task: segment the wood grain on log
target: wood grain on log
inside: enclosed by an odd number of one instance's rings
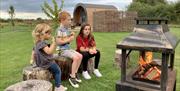
[[[50,82],[43,80],[26,80],[28,81],[23,81],[10,86],[5,89],[5,91],[52,91],[52,84]]]
[[[87,69],[89,73],[93,73],[94,67],[95,63],[94,65],[94,61],[91,57],[88,61],[88,68]]]
[[[36,79],[43,80],[47,80],[48,81],[52,78],[52,74],[49,72],[50,71],[39,67],[28,66],[24,68],[23,71],[23,80]]]
[[[66,57],[63,57],[61,56],[59,57],[55,60],[57,64],[58,64],[61,69],[61,74],[62,72],[61,76],[61,80],[65,80],[69,78],[69,74],[71,73],[72,61],[72,60]]]

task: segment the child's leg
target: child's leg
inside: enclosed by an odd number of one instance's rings
[[[76,74],[81,63],[82,57],[83,56],[74,50],[64,50],[61,55],[72,59],[73,60],[72,65],[71,72],[70,76],[74,78],[75,78],[75,72]]]
[[[100,51],[99,50],[95,50],[98,52],[95,54],[89,54],[89,58],[90,58],[95,56],[95,63],[94,68],[97,69],[98,69],[98,67],[100,59]],[[84,57],[84,56],[83,55],[83,57]]]
[[[75,56],[71,59],[73,60],[72,65],[71,74],[69,75],[73,78],[75,78],[75,74],[77,70],[77,67],[79,58],[76,56]]]
[[[97,52],[95,55],[95,63],[94,68],[97,69],[98,69],[98,67],[100,59],[100,51],[98,49]]]
[[[99,72],[98,67],[100,59],[100,52],[101,51],[97,50],[96,49],[97,53],[90,56],[95,56],[95,64],[94,68],[95,68],[93,72],[97,77],[102,77],[102,74]]]
[[[49,70],[53,73],[55,80],[55,85],[56,87],[60,87],[61,83],[61,71],[59,67],[56,63],[53,63],[49,68]]]
[[[90,58],[90,54],[87,52],[81,52],[81,53],[83,56],[82,62],[83,64],[83,71],[87,71],[88,59]]]
[[[76,69],[76,73],[77,73],[79,68],[81,64],[82,59],[82,55],[80,53],[76,52],[76,55],[78,58]]]

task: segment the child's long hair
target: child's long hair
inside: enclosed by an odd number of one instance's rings
[[[52,31],[51,27],[47,24],[46,23],[42,23],[37,25],[36,26],[34,30],[33,29],[32,35],[34,39],[35,44],[36,43],[41,40],[41,36],[47,32],[51,32]]]
[[[91,25],[87,23],[86,23],[82,25],[80,30],[79,35],[80,36],[83,38],[84,38],[83,31],[84,30],[86,26],[90,26],[90,32],[88,36],[88,39],[89,43],[92,43],[92,39],[94,38],[93,34],[92,36]],[[89,44],[92,46],[94,46],[94,42],[93,44]]]

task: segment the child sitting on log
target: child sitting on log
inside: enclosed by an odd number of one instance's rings
[[[81,28],[79,34],[76,39],[77,49],[77,51],[81,53],[83,56],[82,63],[83,67],[83,71],[82,74],[85,79],[91,79],[91,77],[88,73],[87,69],[88,61],[89,59],[95,56],[95,64],[93,73],[98,77],[102,77],[102,74],[99,72],[98,67],[100,59],[100,51],[96,49],[96,44],[94,38],[94,37],[91,32],[91,28],[90,24],[83,24]]]
[[[63,11],[59,13],[59,19],[60,25],[58,29],[57,30],[57,36],[56,40],[58,45],[58,49],[62,52],[58,53],[61,55],[59,56],[62,56],[72,59],[72,63],[71,72],[69,80],[70,84],[75,88],[78,88],[79,86],[78,82],[79,84],[81,81],[81,80],[78,75],[77,72],[81,63],[82,57],[82,55],[74,50],[70,48],[70,43],[73,41],[74,37],[74,33],[70,33],[69,29],[67,29],[71,27],[71,18],[69,13],[65,11]]]
[[[38,24],[33,31],[32,34],[33,35],[35,44],[33,52],[34,58],[35,61],[37,66],[40,67],[47,69],[54,75],[55,81],[55,91],[64,91],[68,89],[62,85],[61,82],[61,71],[58,65],[54,62],[53,57],[53,53],[56,48],[56,43],[55,38],[51,36],[51,32],[52,30],[50,26],[44,23],[40,24]],[[52,44],[48,44],[47,41],[48,40],[52,39],[50,40],[52,40]]]

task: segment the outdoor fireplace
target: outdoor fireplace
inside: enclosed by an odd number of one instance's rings
[[[169,31],[168,24],[167,26],[168,20],[166,19],[146,18],[137,18],[136,21],[136,25],[134,28],[133,33],[128,36],[123,40],[119,43],[118,43],[116,48],[121,49],[122,53],[121,74],[121,80],[116,83],[116,91],[175,91],[176,89],[176,70],[173,68],[174,64],[175,49],[179,41],[176,37],[172,35]],[[132,51],[138,51],[139,55],[138,60],[130,60],[133,61],[137,61],[137,67],[130,68],[130,72],[127,73],[126,60],[126,58],[130,55]],[[160,57],[159,59],[156,59],[152,56],[157,56],[158,52]]]

